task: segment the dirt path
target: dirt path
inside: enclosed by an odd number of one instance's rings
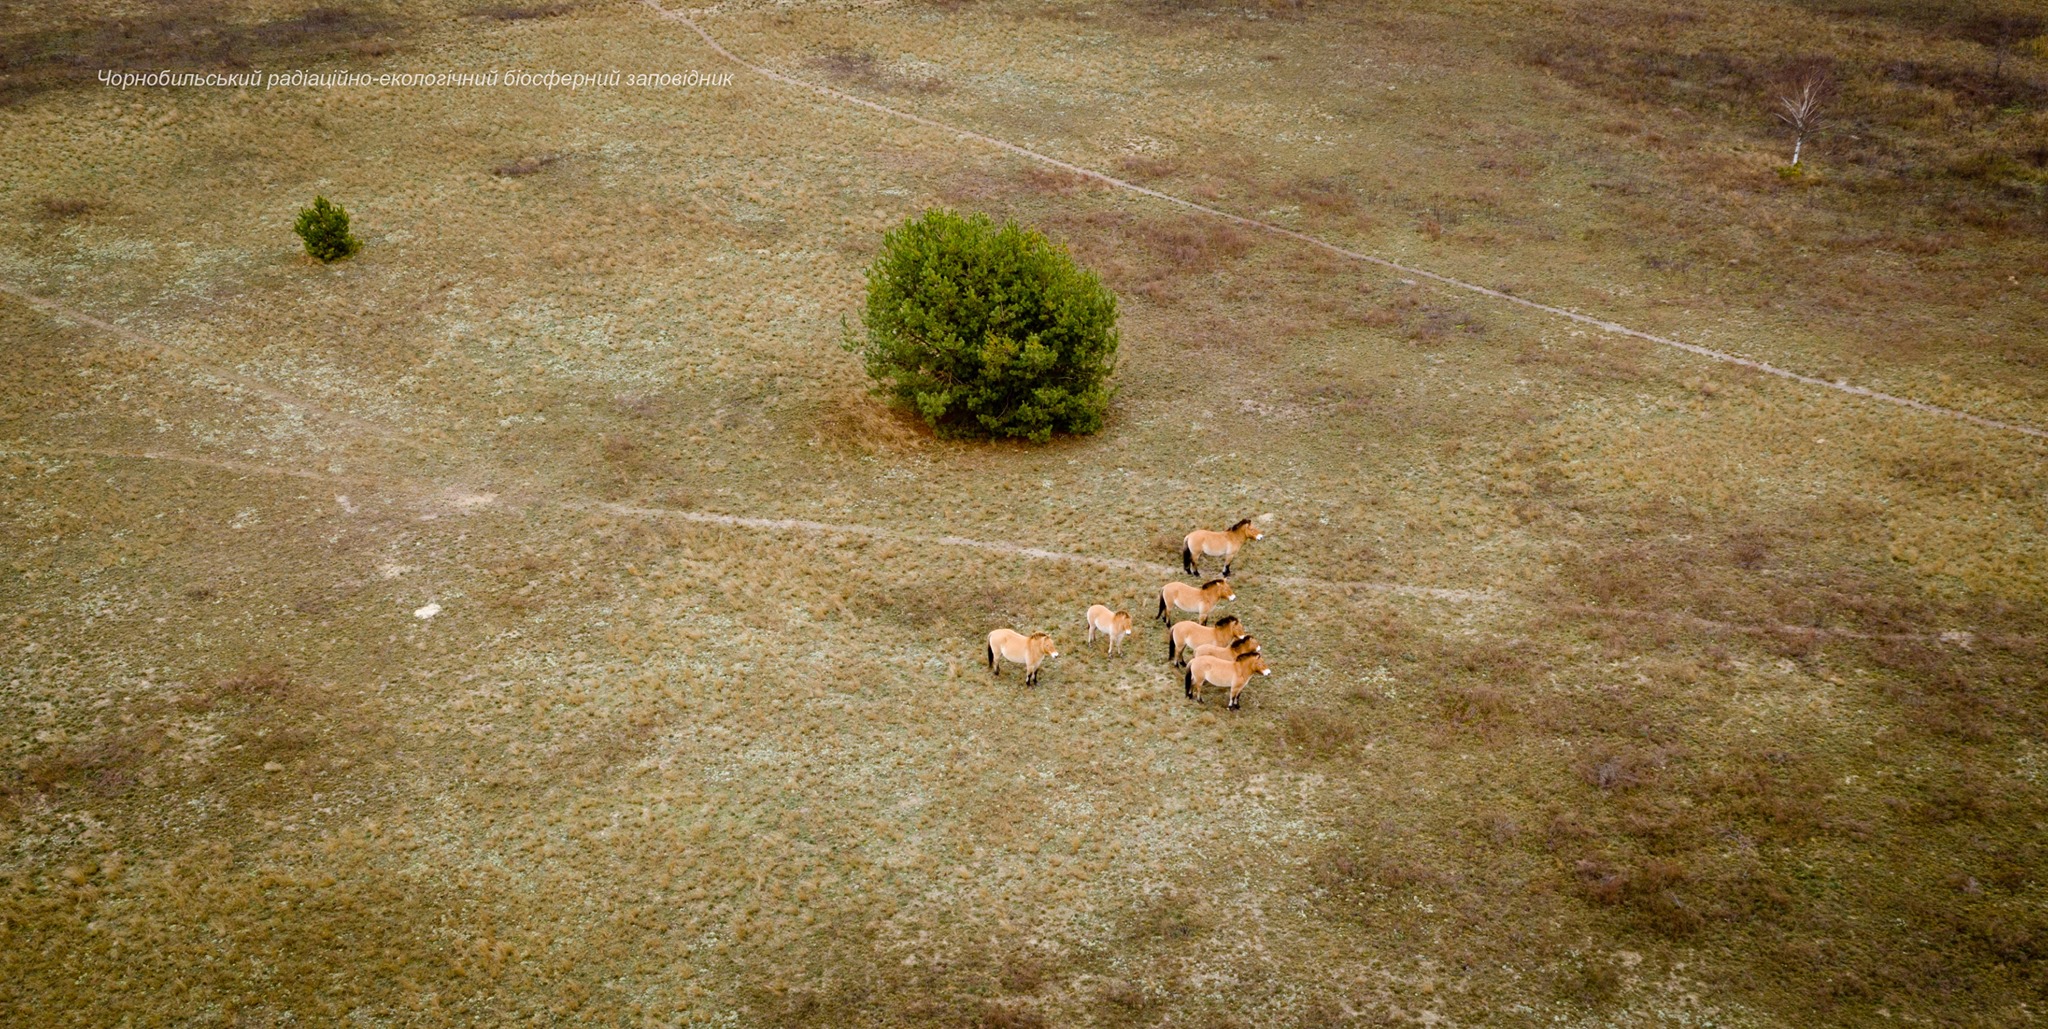
[[[763,519],[707,512],[606,503],[596,506],[619,514],[678,519],[708,524],[818,535],[849,535],[923,545],[962,548],[1039,560],[1087,565],[1142,574],[1162,580],[1179,580],[1182,571],[1169,565],[1138,560],[1050,550],[1004,542],[980,540],[957,536],[931,536],[862,525],[825,523],[798,519]],[[1281,575],[1260,575],[1259,581],[1284,586],[1320,588],[1342,591],[1359,590],[1464,603],[1495,601],[1505,599],[1495,591],[1429,587],[1387,582],[1350,582]]]
[[[538,497],[530,502],[562,510],[586,513],[597,511],[628,517],[673,520],[774,533],[865,538],[918,545],[968,549],[987,553],[1126,571],[1162,581],[1177,579],[1181,571],[1170,565],[1133,559],[1062,551],[952,535],[934,536],[853,523],[833,523],[791,518],[768,518],[628,504]],[[1552,610],[1575,616],[1659,622],[1716,634],[1949,644],[1967,649],[1977,642],[2022,643],[2031,638],[1952,630],[1936,633],[1872,633],[1846,629],[1771,623],[1749,624],[1716,620],[1680,613],[1569,604]],[[180,463],[242,475],[268,475],[359,486],[382,486],[405,490],[421,497],[441,497],[461,510],[503,502],[517,507],[523,497],[475,494],[489,499],[481,506],[450,495],[446,485],[397,477],[334,475],[249,462],[163,452],[89,449],[44,449],[0,448],[0,455],[70,459],[85,457]],[[1256,574],[1255,581],[1286,588],[1319,590],[1347,594],[1366,592],[1463,604],[1515,602],[1521,598],[1493,590],[1422,586],[1398,582],[1335,580],[1284,574]]]
[[[1716,349],[1630,328],[1607,320],[1542,303],[1366,253],[1348,249],[1303,232],[1191,201],[1034,151],[1008,141],[934,120],[788,75],[740,58],[722,45],[685,12],[664,9],[657,0],[642,0],[643,4],[662,17],[686,25],[720,56],[763,77],[883,114],[980,142],[1067,172],[1257,230],[1290,238],[1349,259],[1364,262],[1589,326],[1811,386],[1815,386],[1994,429],[2048,439],[2048,430],[1987,417],[1836,380],[1828,380]]]
[[[957,536],[931,536],[857,524],[829,523],[800,519],[774,519],[616,503],[560,503],[562,507],[578,510],[601,510],[627,516],[672,519],[730,527],[821,536],[853,536],[919,545],[965,548],[989,553],[1128,571],[1160,580],[1178,580],[1182,571],[1170,565],[1130,559],[1061,551]],[[1752,635],[1904,642],[1940,642],[1967,648],[1977,641],[2018,642],[2026,639],[1957,630],[1935,633],[1875,633],[1846,629],[1773,623],[1749,624],[1709,619],[1687,614],[1585,605],[1569,605],[1550,608],[1569,615],[1661,622],[1719,634]],[[1276,586],[1347,593],[1368,592],[1466,604],[1515,601],[1520,598],[1494,590],[1432,587],[1393,582],[1332,580],[1306,576],[1254,573],[1250,580]]]

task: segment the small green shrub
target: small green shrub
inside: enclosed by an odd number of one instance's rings
[[[876,261],[867,269],[868,295],[862,319],[865,336],[848,332],[842,345],[861,356],[878,391],[916,412],[941,435],[1023,437],[1042,443],[1054,433],[1090,433],[1100,430],[1108,404],[1117,345],[1116,298],[1092,272],[1077,265],[1063,248],[1019,225],[935,208],[888,233]]]
[[[349,217],[344,208],[330,202],[323,196],[317,196],[312,205],[299,213],[293,231],[302,238],[308,254],[326,264],[352,256],[360,249],[360,241],[349,232]]]

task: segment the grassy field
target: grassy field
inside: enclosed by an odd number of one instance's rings
[[[2042,441],[1757,374],[1367,266],[748,74],[642,4],[11,4],[0,29],[0,391],[0,1011],[9,1025],[2031,1025],[2048,990],[2048,462]],[[2048,426],[2048,32],[1966,5],[1548,0],[1519,3],[992,3],[722,5],[698,22],[748,61],[1349,247],[1800,371],[2035,427]],[[940,203],[1018,219],[1059,238],[1122,296],[1121,389],[1104,433],[1037,446],[943,442],[876,404],[838,339],[882,230]],[[1240,561],[1235,603],[1275,666],[1235,714],[1184,699],[1155,622],[1113,660],[1082,645],[1082,609],[1103,601],[1145,617],[1187,530],[1252,516],[1268,530]],[[270,69],[735,72],[730,85],[667,89],[109,89],[94,69],[224,66]],[[1802,177],[1763,97],[1776,68],[1814,54],[1833,60],[1841,93]],[[999,624],[1054,632],[1063,649],[1034,690],[980,667],[982,635]],[[289,225],[316,192],[347,205],[365,249],[334,267],[306,260]]]

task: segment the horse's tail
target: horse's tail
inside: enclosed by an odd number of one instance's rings
[[[1184,573],[1191,575],[1197,574],[1191,544],[1184,540],[1183,547],[1183,557]]]
[[[1184,669],[1184,690],[1186,695],[1191,697],[1194,692],[1194,679],[1192,669],[1192,661]]]
[[[992,673],[997,671],[997,664],[996,655],[991,642],[984,645],[987,653],[988,666]]]
[[[1167,639],[1168,649],[1167,657],[1170,662],[1177,661],[1179,648],[1175,640],[1171,628],[1169,628]]]
[[[1163,622],[1167,622],[1167,604],[1164,591],[1162,590],[1159,597],[1158,610],[1156,617]]]

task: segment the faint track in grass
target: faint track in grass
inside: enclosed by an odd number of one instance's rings
[[[970,549],[986,553],[1089,566],[1137,573],[1164,580],[1178,580],[1182,571],[1170,565],[1133,559],[1062,551],[957,536],[910,533],[875,526],[786,518],[764,518],[608,502],[592,504],[571,502],[560,505],[571,510],[597,509],[628,516],[677,519],[709,525],[818,536],[838,535],[913,544]],[[1708,619],[1688,614],[1568,604],[1552,609],[1566,614],[1670,623],[1711,633],[1900,642],[1940,642],[1967,648],[1976,641],[2021,642],[2032,637],[1985,634],[1964,629],[1937,633],[1878,633],[1847,629],[1771,623],[1749,624]],[[1318,589],[1348,594],[1366,592],[1469,604],[1521,600],[1495,590],[1420,586],[1394,582],[1333,580],[1307,576],[1258,573],[1251,581],[1300,589]]]
[[[647,517],[676,518],[705,524],[817,535],[843,535],[925,545],[967,549],[1036,560],[1077,564],[1133,572],[1167,580],[1178,579],[1182,572],[1169,565],[1132,559],[1051,550],[998,541],[987,541],[952,535],[939,536],[904,532],[867,525],[829,523],[798,519],[767,519],[708,512],[607,503],[596,506],[616,513]],[[1467,603],[1501,600],[1502,596],[1492,591],[1418,586],[1381,582],[1340,582],[1295,576],[1261,575],[1261,581],[1288,586],[1310,586],[1343,590],[1358,590]]]
[[[923,536],[869,526],[638,507],[610,503],[595,505],[615,513],[674,518],[732,527],[865,537],[929,545],[967,548],[1028,558],[1086,564],[1173,578],[1177,573],[1171,566],[1127,559],[1076,554],[955,536]],[[1,283],[0,291],[17,297],[50,314],[113,334],[137,345],[177,357],[222,378],[229,378],[292,408],[317,411],[364,426],[390,439],[396,431],[342,415],[214,366],[193,354],[142,334]],[[329,479],[322,474],[235,461],[156,452],[63,449],[44,451],[12,450],[0,452],[74,458],[84,456],[139,459],[201,465],[239,474],[259,473],[304,478]],[[1460,600],[1482,599],[1472,591],[1416,587],[1384,583],[1352,583],[1349,588]],[[417,481],[388,477],[380,481],[403,484],[423,493],[433,489]],[[585,501],[544,501],[570,510],[586,510],[594,506]],[[1312,580],[1276,576],[1272,581],[1300,585]]]
[[[393,481],[382,477],[341,475],[280,467],[258,463],[155,451],[134,451],[76,448],[47,450],[15,448],[0,448],[0,455],[47,457],[67,459],[96,458],[189,464],[238,474],[296,478],[349,485],[380,485]]]
[[[1124,571],[1162,580],[1176,580],[1182,573],[1171,565],[1127,558],[1071,552],[951,535],[920,534],[855,523],[834,523],[792,518],[767,518],[620,503],[539,498],[540,505],[573,512],[601,511],[622,516],[681,520],[705,525],[798,535],[854,537],[916,545],[964,549],[990,554]],[[1661,622],[1721,634],[1861,640],[1865,641],[1941,643],[1968,648],[1979,640],[2000,643],[2030,642],[2033,637],[1979,633],[1968,629],[1936,633],[1876,633],[1837,628],[1728,622],[1679,613],[1571,604],[1553,609],[1568,615]],[[0,455],[70,459],[85,457],[179,463],[240,475],[263,475],[364,486],[386,486],[406,489],[423,497],[447,494],[447,485],[400,477],[335,475],[250,462],[161,452],[77,448],[47,449],[5,447]],[[1517,597],[1492,590],[1426,586],[1371,580],[1332,580],[1309,576],[1258,573],[1252,581],[1299,589],[1318,589],[1349,595],[1362,592],[1468,604],[1518,601]],[[515,504],[522,498],[512,496],[504,499]]]
[[[1819,626],[1801,626],[1784,623],[1739,623],[1706,618],[1685,613],[1573,604],[1552,608],[1560,613],[1587,617],[1656,622],[1683,626],[1707,632],[1730,635],[1767,636],[1797,639],[1838,639],[1871,642],[1894,642],[1943,643],[1969,649],[1980,640],[2002,645],[2018,645],[2038,641],[2040,637],[2012,634],[1983,633],[1972,630],[1951,630],[1938,633],[1878,632]]]
[[[1305,232],[1205,205],[1068,162],[999,138],[918,115],[755,64],[731,52],[685,12],[666,9],[656,0],[641,1],[659,16],[686,25],[721,57],[768,79],[991,146],[1108,185],[1257,230],[1283,236],[1344,257],[1582,324],[1798,383],[1831,390],[1992,429],[2048,439],[2048,430],[1958,410],[1837,380],[1829,380],[1732,353],[1627,327],[1604,319],[1547,304],[1338,245]]]
[[[414,444],[425,442],[397,428],[326,407],[214,363],[186,349],[157,340],[124,326],[95,317],[6,283],[0,283],[0,294],[11,296],[48,315],[105,332],[151,352],[174,358],[220,381],[294,409],[352,427],[383,439]]]

